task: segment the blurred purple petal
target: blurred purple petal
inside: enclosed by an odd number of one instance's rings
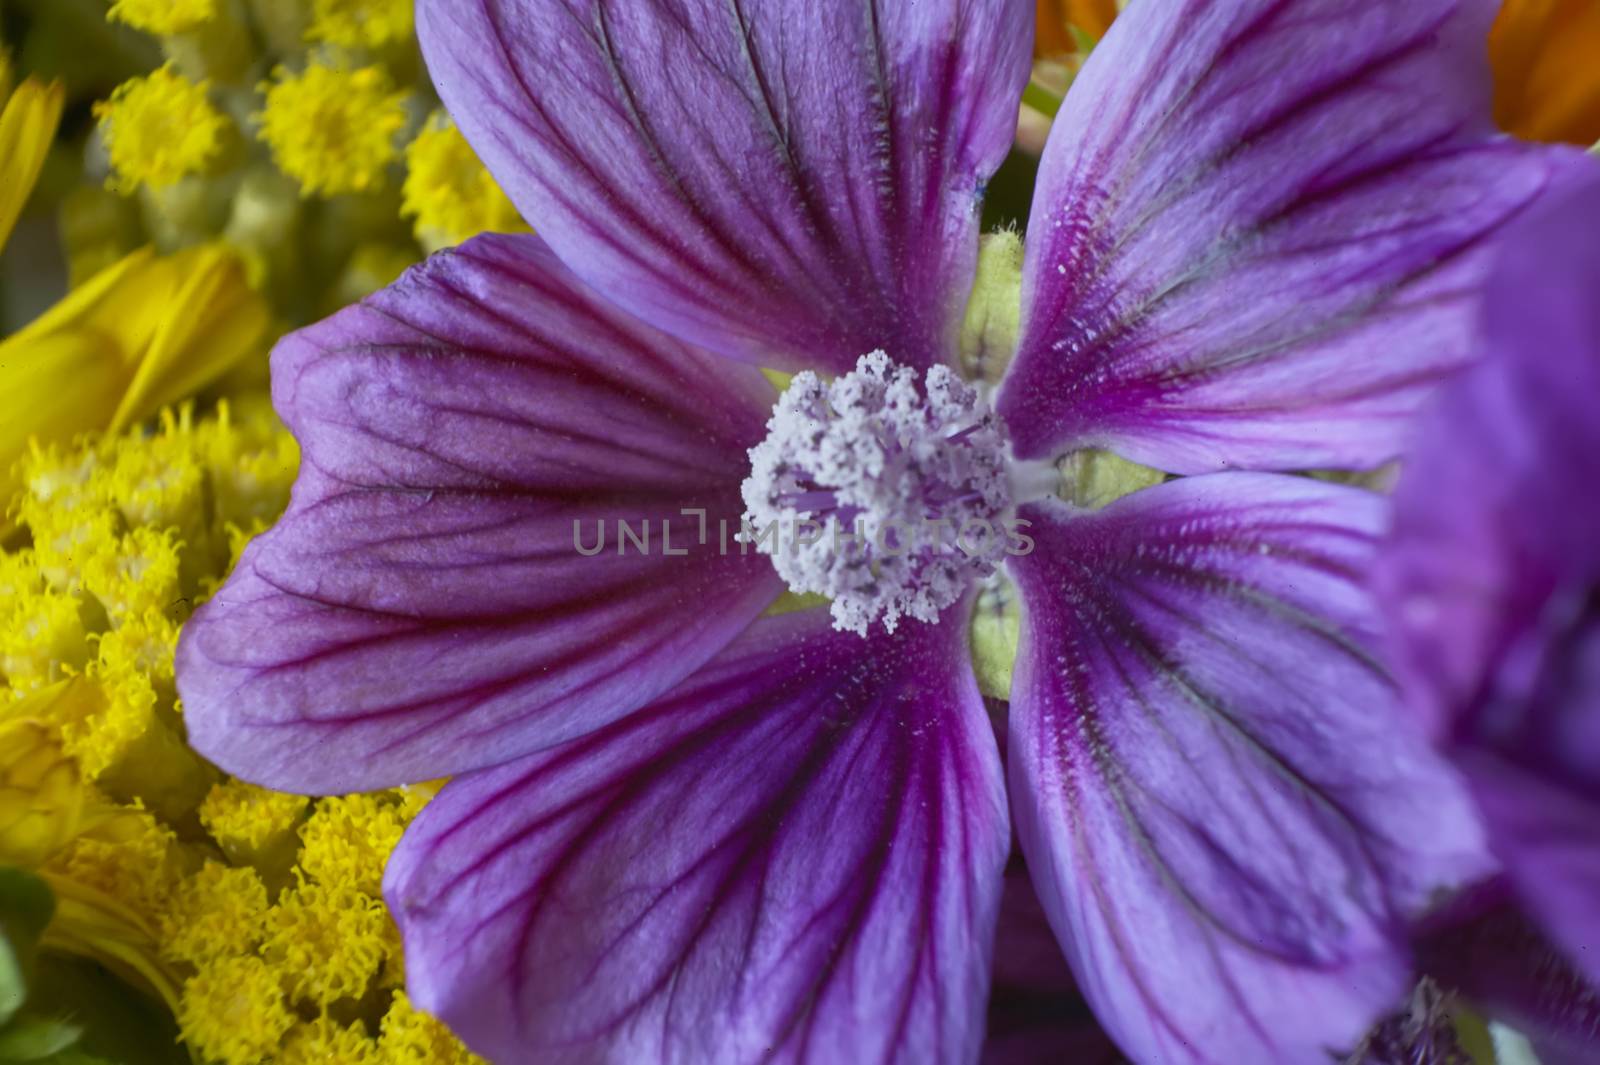
[[[1526,145],[1497,137],[1490,120],[1485,35],[1497,4],[1489,0],[1409,0],[1405,3],[1352,3],[1347,0],[1175,0],[1134,5],[1120,17],[1071,89],[1046,150],[1030,221],[1022,344],[999,404],[1021,454],[1034,457],[1092,444],[1173,472],[1377,465],[1395,454],[1411,415],[1441,374],[1466,360],[1473,331],[1470,297],[1484,270],[1483,240],[1569,169],[1594,165],[1575,151]]]
[[[861,355],[880,348],[905,365],[925,366],[954,359],[955,332],[972,282],[982,186],[1011,147],[1021,90],[1029,75],[1033,6],[1025,0],[931,0],[894,4],[871,0],[734,0],[724,3],[664,0],[420,0],[419,35],[435,84],[458,124],[513,200],[572,269],[607,297],[652,323],[738,359],[790,369],[809,365],[843,374]]]
[[[763,620],[689,681],[628,719],[559,749],[456,780],[423,813],[390,864],[385,891],[405,934],[411,991],[418,1004],[444,1018],[477,1052],[503,1060],[968,1062],[978,1056],[1002,869],[1009,840],[998,752],[965,656],[966,627],[953,611],[941,625],[907,624],[894,636],[832,632],[826,610]]]
[[[249,546],[229,582],[183,629],[178,672],[191,741],[229,772],[282,789],[345,792],[431,778],[504,761],[599,726],[658,696],[720,650],[781,591],[767,558],[720,553],[719,516],[737,533],[745,450],[760,438],[773,391],[759,375],[634,324],[595,299],[531,236],[482,238],[414,269],[388,290],[282,342],[273,355],[274,402],[302,445],[302,471],[290,509],[278,526]],[[615,519],[651,526],[651,550],[620,553]],[[574,522],[586,548],[607,525],[606,550],[587,558],[574,547]],[[708,511],[707,546],[699,545],[700,519],[682,508]],[[672,556],[661,540],[670,521]]]
[[[1489,827],[1493,847],[1517,887],[1520,903],[1593,981],[1600,982],[1600,798],[1564,786],[1538,769],[1518,766],[1513,759],[1469,747],[1457,752],[1457,760],[1471,785]]]
[[[1525,905],[1591,978],[1600,983],[1600,499],[1594,488],[1600,477],[1600,302],[1600,183],[1591,183],[1557,200],[1515,229],[1488,283],[1485,298],[1485,359],[1446,390],[1423,427],[1398,489],[1394,529],[1378,582],[1396,633],[1416,704],[1466,772],[1490,825],[1492,841]]]
[[[1372,659],[1371,605],[1360,586],[1385,509],[1379,498],[1351,489],[1277,475],[1223,474],[1158,484],[1091,515],[1045,504],[1023,508],[1038,547],[1011,564],[1023,596],[1025,625],[1013,692],[1010,773],[1019,835],[1045,904],[1087,999],[1130,1057],[1163,1064],[1314,1061],[1352,1050],[1374,1022],[1404,996],[1412,983],[1402,921],[1439,891],[1483,871],[1480,832],[1461,790],[1399,713],[1393,687]]]

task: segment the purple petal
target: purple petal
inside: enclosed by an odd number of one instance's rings
[[[1600,421],[1594,414],[1600,391],[1600,247],[1594,240],[1600,209],[1600,182],[1553,201],[1512,235],[1485,291],[1485,360],[1446,389],[1421,431],[1397,493],[1395,526],[1377,581],[1396,632],[1416,705],[1461,763],[1490,824],[1492,841],[1530,910],[1591,978],[1600,983],[1600,496]]]
[[[1221,474],[1158,484],[1094,514],[1037,504],[1023,509],[1037,549],[1012,561],[1027,618],[1013,694],[1009,756],[1018,833],[1048,913],[1088,1000],[1130,1057],[1164,1064],[1319,1061],[1351,1048],[1411,985],[1402,921],[1440,890],[1484,869],[1479,830],[1458,785],[1401,717],[1391,685],[1372,659],[1371,609],[1359,585],[1385,510],[1376,496],[1307,479],[1255,474]]]
[[[1600,279],[1600,247],[1593,239],[1600,184],[1590,184],[1556,200],[1516,230],[1486,287],[1483,360],[1444,391],[1420,428],[1397,493],[1394,529],[1379,572],[1379,590],[1404,641],[1405,661],[1419,703],[1439,730],[1494,690],[1528,700],[1543,682],[1546,646],[1559,638],[1576,654],[1583,647],[1584,619],[1596,610],[1586,599],[1600,577],[1600,500],[1591,489],[1600,471],[1600,420],[1593,415],[1600,390],[1600,305],[1593,296]],[[1600,766],[1600,733],[1577,745],[1589,766]],[[1460,727],[1468,734],[1493,727],[1480,706]],[[1548,752],[1555,756],[1579,737],[1551,735]]]
[[[1490,122],[1485,39],[1494,0],[1408,0],[1404,3],[1352,3],[1347,0],[1177,0],[1135,5],[1120,17],[1074,84],[1045,152],[1030,223],[1022,343],[999,403],[1020,453],[1029,458],[1092,444],[1173,472],[1375,465],[1395,455],[1410,415],[1443,372],[1464,362],[1472,333],[1470,293],[1484,270],[1483,240],[1568,170],[1593,165],[1576,152],[1499,139]]]
[[[302,445],[302,472],[288,512],[276,528],[250,545],[226,586],[185,626],[179,649],[179,683],[192,743],[229,772],[283,789],[346,792],[435,777],[504,761],[602,725],[665,691],[726,645],[780,592],[767,558],[720,550],[719,518],[737,532],[746,449],[760,439],[773,391],[760,376],[630,322],[586,291],[533,236],[485,237],[429,261],[368,301],[283,341],[273,354],[274,402]],[[618,542],[617,519],[652,529],[648,554]],[[593,548],[601,521],[609,529],[604,552],[587,558],[574,543]],[[682,509],[707,511],[707,544],[699,544],[700,518]]]
[[[509,195],[571,268],[608,298],[653,324],[735,358],[788,369],[811,366],[844,373],[864,354],[881,348],[903,364],[924,366],[953,359],[956,330],[972,282],[982,186],[1011,147],[1020,93],[1030,71],[1032,6],[1027,0],[808,1],[590,0],[419,0],[419,36],[435,84],[458,124]]]
[[[952,1062],[976,1060],[1008,831],[998,752],[966,657],[966,627],[951,620],[867,639],[831,631],[825,610],[763,620],[697,675],[644,711],[565,747],[456,780],[420,815],[386,872],[386,894],[404,932],[411,993],[419,1005],[442,1017],[480,1054],[506,1061],[681,1061]]]
[[[1469,748],[1459,751],[1457,758],[1487,823],[1493,848],[1517,889],[1520,903],[1589,980],[1600,986],[1600,800],[1490,752]]]

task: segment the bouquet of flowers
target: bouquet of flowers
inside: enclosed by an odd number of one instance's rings
[[[1600,7],[1591,0],[183,0],[179,0],[0,0],[0,1065],[659,1062],[1569,1065],[1600,1060],[1600,162]]]

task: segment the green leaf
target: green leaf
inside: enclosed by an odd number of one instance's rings
[[[166,1007],[120,980],[94,961],[46,952],[40,956],[30,1011],[65,1018],[83,1030],[80,1041],[65,1053],[76,1057],[51,1059],[48,1065],[98,1065],[102,1061],[116,1065],[190,1065],[189,1058],[178,1042],[178,1028]]]
[[[17,868],[0,866],[0,1026],[6,1025],[28,999],[35,945],[54,913],[54,898],[47,884],[36,876]]]
[[[30,948],[42,933],[55,913],[54,895],[44,880],[25,870],[14,867],[0,866],[0,923],[8,937],[23,939]]]
[[[27,996],[27,980],[23,967],[23,960],[6,937],[0,936],[0,1024],[5,1024],[23,1006]]]
[[[39,1065],[120,1065],[122,1064],[102,1057],[86,1054],[76,1048],[72,1048],[62,1052]]]
[[[1088,56],[1098,44],[1098,39],[1080,27],[1075,24],[1069,24],[1068,32],[1072,39],[1076,49],[1082,56]]]
[[[1053,118],[1058,114],[1064,98],[1037,82],[1031,81],[1024,88],[1022,103],[1049,118]]]
[[[50,1061],[76,1044],[82,1034],[81,1028],[64,1021],[30,1017],[17,1019],[0,1032],[0,1063]]]

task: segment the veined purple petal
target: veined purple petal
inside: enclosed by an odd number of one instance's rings
[[[998,752],[966,657],[966,628],[952,611],[941,625],[907,624],[894,637],[833,632],[825,610],[764,619],[681,687],[623,721],[560,748],[453,781],[423,813],[388,866],[385,893],[404,933],[411,995],[445,1020],[479,1053],[504,1061],[658,1061],[973,1062],[980,1051],[991,945],[1009,836]]]
[[[1355,3],[1345,0],[1176,0],[1135,5],[1119,18],[1075,82],[1047,144],[1029,227],[1022,342],[999,402],[1020,454],[1032,458],[1091,444],[1172,472],[1377,465],[1395,455],[1411,415],[1443,373],[1467,360],[1473,331],[1471,296],[1485,269],[1484,240],[1566,172],[1594,166],[1574,150],[1525,145],[1496,135],[1489,116],[1486,38],[1495,0],[1407,0],[1403,3]]]
[[[418,31],[431,74],[453,117],[509,195],[571,269],[611,300],[650,322],[724,354],[765,366],[848,372],[859,356],[881,348],[902,364],[922,367],[953,359],[957,326],[973,280],[982,186],[1011,147],[1021,89],[1030,75],[1032,6],[1027,0],[806,0],[419,0]]]
[[[1458,759],[1487,815],[1493,841],[1529,909],[1590,977],[1600,984],[1600,499],[1594,491],[1600,472],[1600,302],[1600,181],[1553,200],[1512,234],[1485,290],[1484,360],[1447,388],[1421,430],[1397,491],[1395,526],[1378,576],[1417,708]]]
[[[1372,609],[1360,586],[1385,509],[1380,497],[1303,478],[1239,473],[1178,480],[1145,489],[1093,514],[1041,503],[1022,508],[1037,548],[1010,563],[1023,597],[1025,624],[1013,692],[1009,764],[1018,833],[1044,903],[1084,992],[1113,1036],[1133,1059],[1169,1065],[1320,1061],[1347,1051],[1411,986],[1403,920],[1440,890],[1484,870],[1480,830],[1459,785],[1401,715],[1391,683],[1373,660]]]
[[[191,740],[205,755],[240,777],[286,789],[342,792],[431,778],[500,762],[598,727],[659,695],[721,649],[781,592],[767,559],[736,545],[745,450],[760,439],[773,392],[761,376],[633,323],[594,297],[532,236],[491,236],[433,258],[370,299],[282,342],[273,354],[274,403],[302,445],[302,474],[279,526],[249,545],[228,584],[183,628],[177,673]],[[618,535],[619,519],[638,537],[649,525],[648,551]],[[607,529],[604,551],[582,555],[595,546],[602,523]],[[718,525],[731,522],[726,555]]]

